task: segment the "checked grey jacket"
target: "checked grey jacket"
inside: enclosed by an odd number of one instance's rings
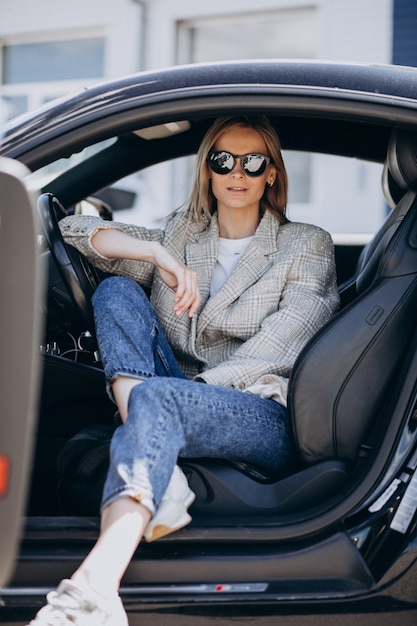
[[[108,272],[129,277],[151,289],[151,300],[178,360],[187,377],[213,384],[246,391],[265,398],[271,398],[285,405],[288,379],[295,359],[306,342],[335,312],[339,303],[337,290],[333,243],[329,234],[318,227],[301,223],[280,224],[268,211],[263,217],[252,241],[233,272],[224,285],[213,297],[209,297],[211,276],[217,258],[218,230],[216,213],[205,226],[190,222],[183,212],[177,212],[168,221],[165,229],[147,229],[87,216],[70,216],[60,222],[61,231],[66,241],[88,257],[98,267]],[[197,272],[202,299],[200,311],[190,320],[186,313],[176,317],[173,312],[174,293],[161,279],[153,265],[144,262],[108,259],[97,253],[90,243],[93,235],[99,228],[117,228],[141,239],[158,241],[189,267]]]

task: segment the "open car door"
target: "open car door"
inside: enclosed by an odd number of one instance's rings
[[[26,502],[26,489],[30,476],[31,457],[36,421],[39,368],[40,324],[41,302],[43,291],[43,280],[37,243],[37,217],[35,199],[28,191],[23,180],[28,171],[21,163],[8,159],[0,158],[0,391],[0,586],[4,586],[10,577],[19,539],[22,519]]]

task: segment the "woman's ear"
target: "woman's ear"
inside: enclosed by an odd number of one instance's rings
[[[274,166],[270,165],[270,169],[267,180],[268,185],[271,187],[273,186],[277,178],[277,172]]]

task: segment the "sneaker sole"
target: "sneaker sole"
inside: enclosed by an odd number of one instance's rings
[[[189,489],[182,503],[184,506],[184,514],[175,520],[172,525],[164,524],[162,520],[158,524],[158,514],[156,514],[154,520],[150,522],[144,534],[145,539],[149,543],[161,538],[167,535],[177,531],[186,526],[193,520],[186,509],[194,502],[196,495]]]

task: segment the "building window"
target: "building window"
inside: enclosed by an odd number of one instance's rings
[[[69,80],[102,77],[104,72],[104,38],[92,38],[61,41],[55,41],[17,44],[13,45],[5,45],[3,49],[3,84],[11,84]]]
[[[257,58],[313,58],[317,57],[319,32],[318,13],[314,7],[289,10],[279,10],[267,12],[260,12],[195,20],[180,21],[178,31],[179,35],[178,58],[179,62],[197,62]]]
[[[1,74],[0,96],[6,104],[8,119],[39,107],[52,100],[92,85],[96,81],[104,78],[105,48],[105,39],[100,36],[92,36],[41,41],[8,42],[0,46]]]

